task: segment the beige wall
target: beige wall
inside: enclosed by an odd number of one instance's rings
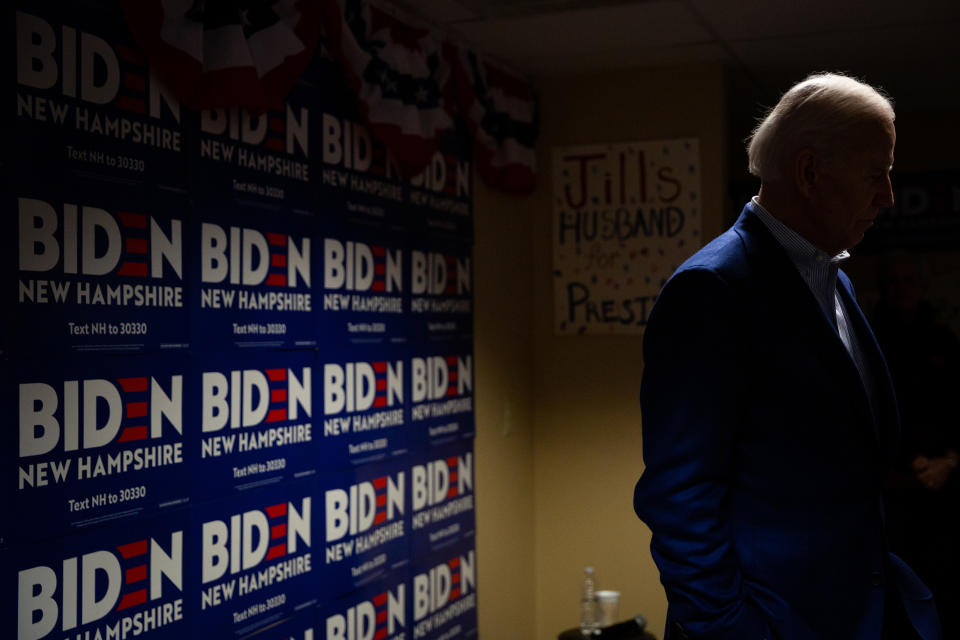
[[[474,344],[477,434],[475,444],[479,629],[481,638],[503,640],[527,640],[533,637],[534,549],[533,519],[534,507],[533,373],[532,316],[532,221],[530,197],[513,197],[493,192],[476,179],[474,269],[475,321]]]
[[[704,236],[710,238],[720,231],[725,195],[725,142],[724,83],[721,68],[689,68],[677,69],[637,70],[577,77],[542,78],[536,82],[541,99],[543,124],[540,145],[540,186],[530,215],[534,216],[534,379],[536,640],[554,639],[560,630],[578,625],[579,585],[584,565],[594,565],[600,587],[621,590],[621,619],[640,612],[647,617],[655,634],[662,637],[667,602],[649,552],[649,531],[632,513],[632,488],[642,469],[640,417],[638,398],[642,370],[641,337],[554,337],[552,330],[550,151],[554,146],[698,136],[701,150]]]
[[[693,136],[700,139],[703,174],[703,235],[710,238],[721,230],[725,197],[724,83],[721,69],[712,67],[627,71],[586,76],[568,76],[536,80],[542,107],[538,190],[530,197],[510,197],[488,190],[478,180],[475,198],[475,338],[477,423],[476,460],[480,637],[486,640],[552,640],[562,630],[579,624],[579,587],[583,566],[595,565],[601,587],[622,591],[621,618],[640,612],[650,620],[652,630],[662,638],[666,601],[649,550],[649,533],[632,512],[632,488],[642,469],[638,395],[642,366],[640,337],[554,337],[552,333],[550,152],[553,146]]]

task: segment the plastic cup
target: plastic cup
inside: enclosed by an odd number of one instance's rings
[[[617,623],[619,616],[619,604],[620,592],[612,590],[601,590],[596,592],[597,612],[598,623],[600,627],[607,627]]]

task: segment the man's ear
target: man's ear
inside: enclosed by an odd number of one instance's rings
[[[799,193],[806,198],[810,198],[814,193],[819,168],[817,157],[813,150],[808,148],[803,148],[795,155],[794,170],[794,178],[796,187]]]

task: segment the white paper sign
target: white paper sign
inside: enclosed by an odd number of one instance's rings
[[[555,148],[553,152],[554,323],[556,335],[641,333],[658,292],[671,273],[701,245],[701,171],[697,138]]]

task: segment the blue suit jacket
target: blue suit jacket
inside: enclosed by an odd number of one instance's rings
[[[644,338],[644,373],[641,392],[645,470],[635,489],[634,510],[653,532],[651,549],[669,600],[667,639],[680,637],[743,640],[778,637],[787,640],[880,640],[885,595],[901,599],[915,627],[925,640],[939,639],[939,628],[931,594],[904,563],[886,551],[881,488],[886,466],[894,458],[899,430],[896,404],[886,365],[846,275],[840,272],[838,290],[874,378],[876,412],[872,406],[856,367],[833,326],[781,246],[747,204],[736,224],[684,263],[665,285],[652,311]]]

